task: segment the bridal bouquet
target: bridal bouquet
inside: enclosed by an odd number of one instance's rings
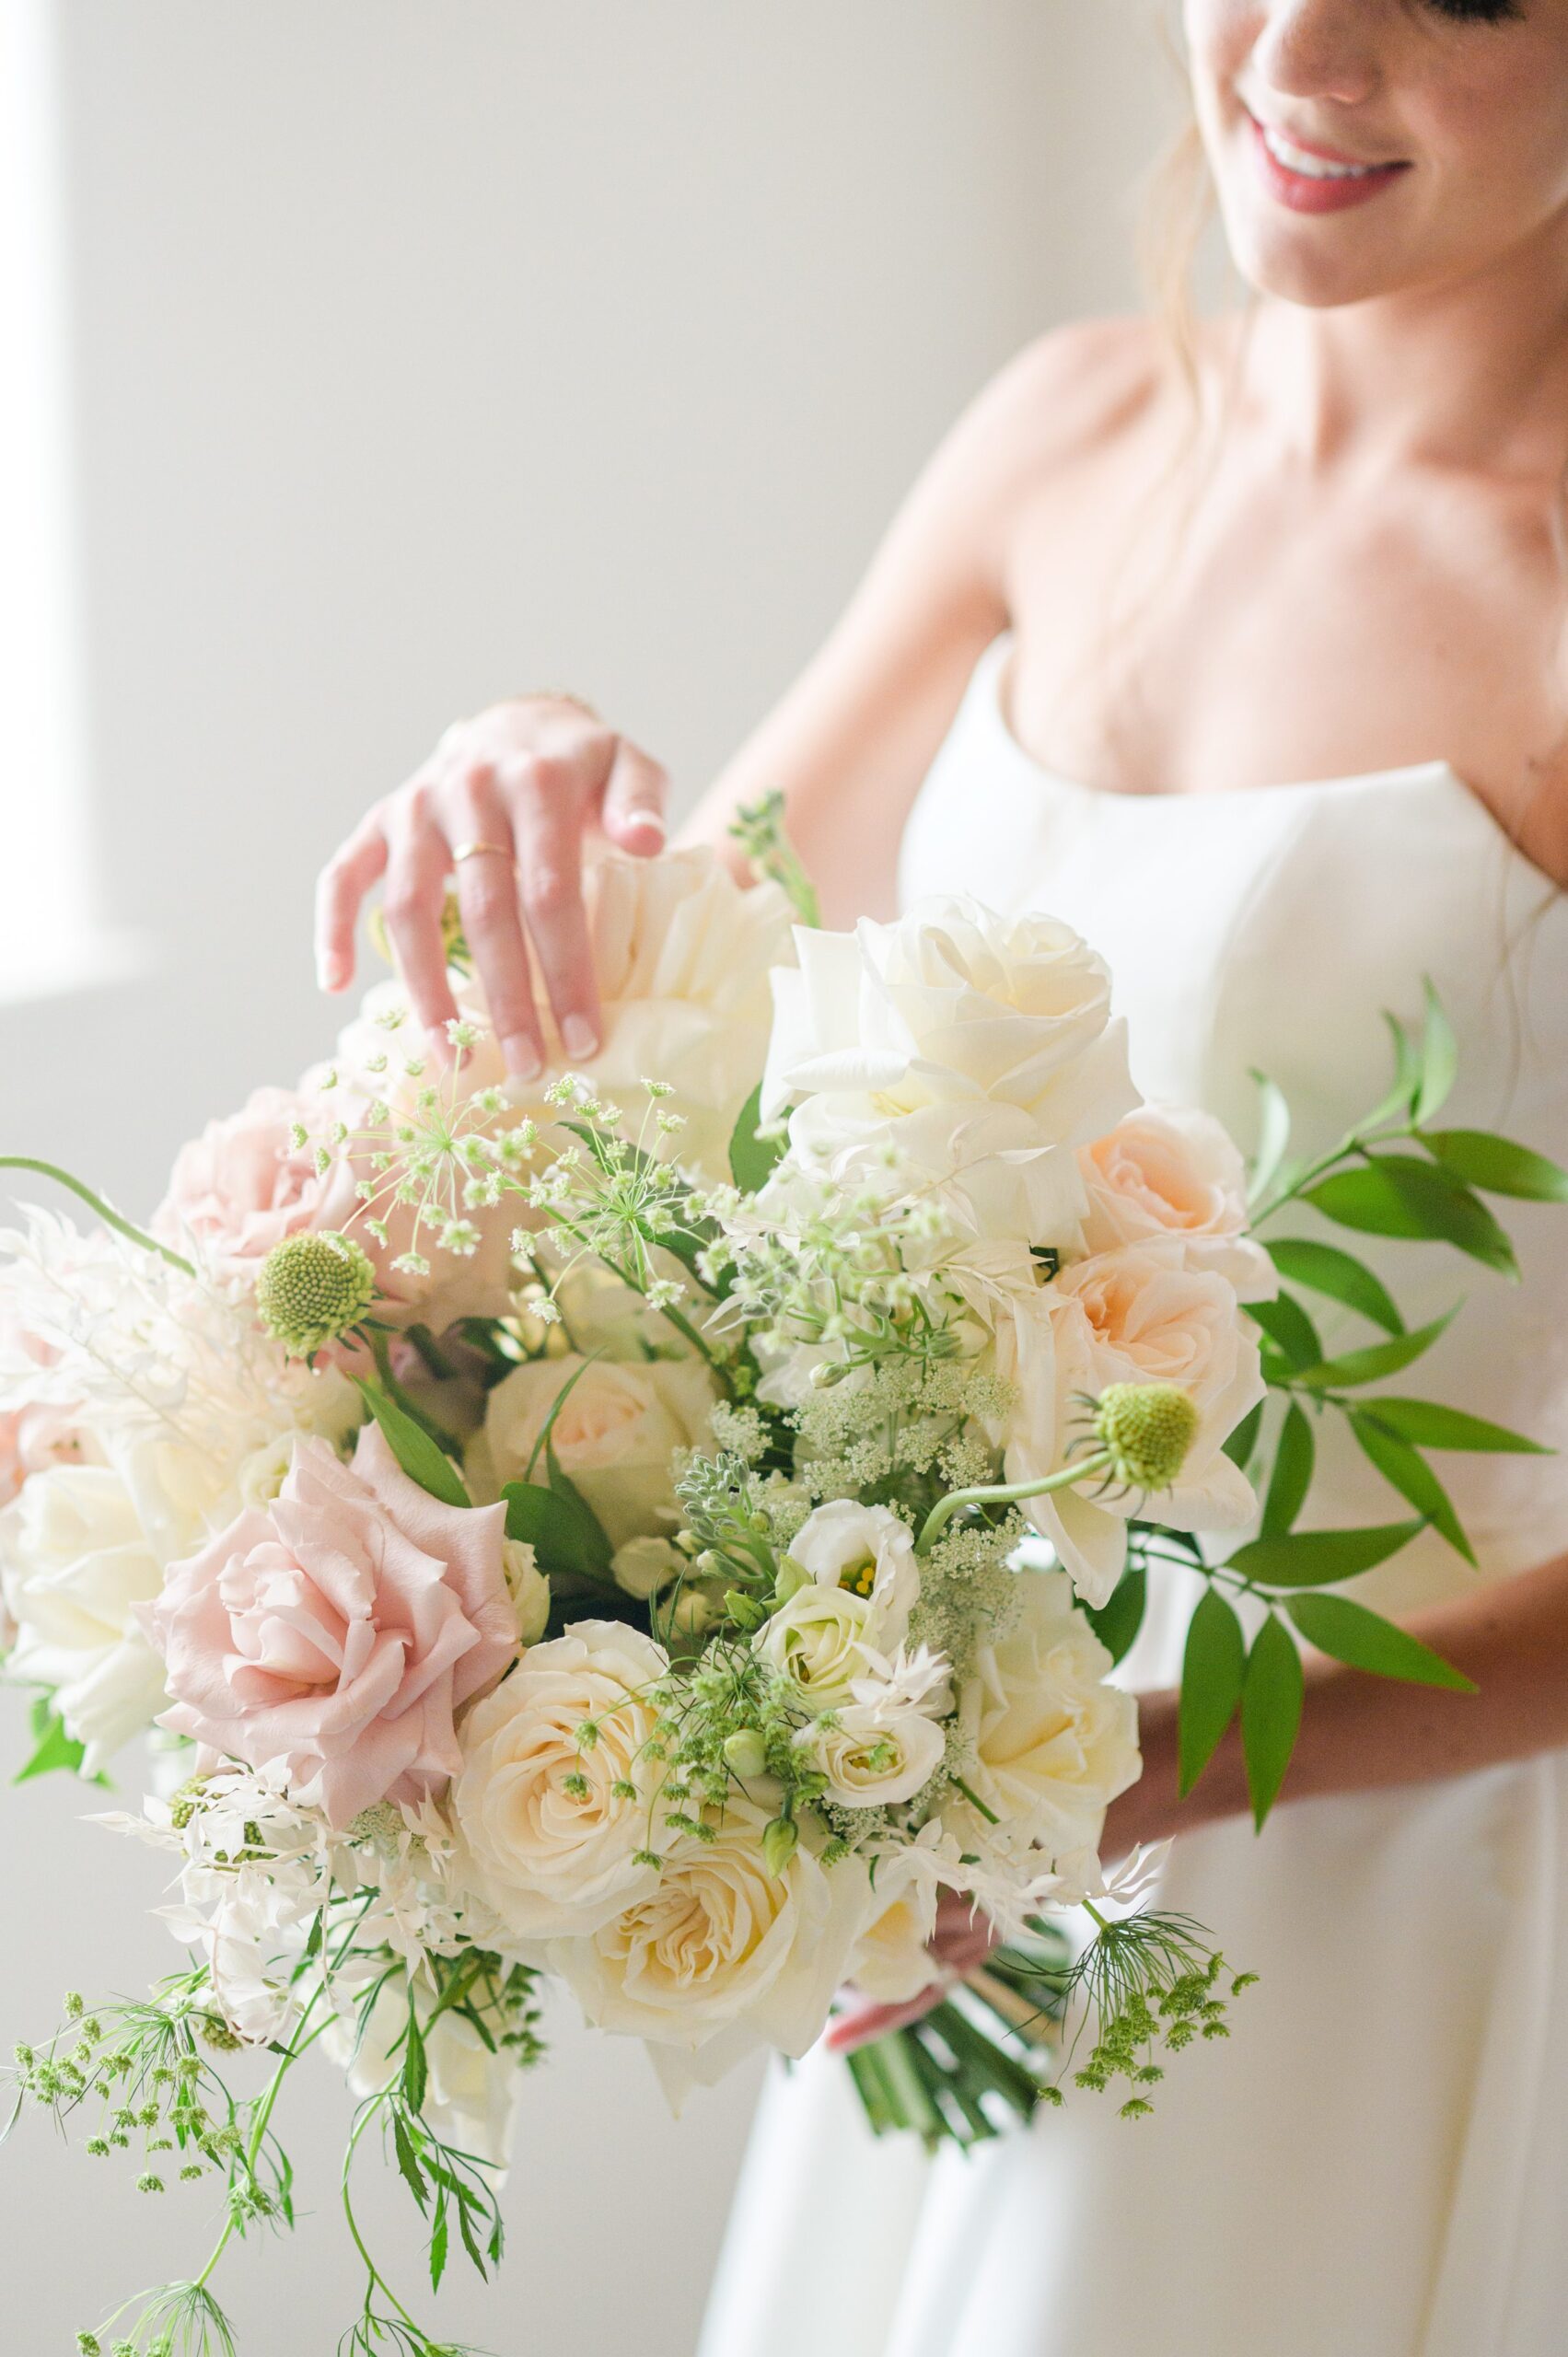
[[[1369,1270],[1321,1240],[1261,1246],[1257,1213],[1305,1198],[1349,1225],[1438,1237],[1499,1262],[1508,1247],[1470,1185],[1550,1194],[1562,1176],[1504,1142],[1429,1130],[1452,1062],[1436,1006],[1388,1103],[1335,1157],[1285,1173],[1283,1105],[1270,1097],[1252,1214],[1239,1154],[1206,1116],[1138,1105],[1103,963],[1063,923],[951,900],[840,936],[815,928],[807,888],[766,813],[746,837],[768,880],[744,892],[703,853],[600,863],[589,882],[606,1045],[594,1065],[521,1090],[505,1080],[458,932],[449,944],[462,1013],[433,1065],[396,981],[373,989],[330,1065],[251,1099],[185,1148],[146,1233],[47,1165],[100,1215],[87,1231],[39,1209],[7,1237],[0,1363],[0,1655],[36,1696],[33,1775],[58,1767],[100,1782],[133,1737],[151,1741],[151,1797],[105,1821],[167,1853],[185,1967],[141,2000],[65,2001],[64,2027],[17,2053],[16,2102],[81,2119],[92,2155],[127,2154],[145,2192],[215,2178],[224,2212],[200,2271],[130,2301],[78,2347],[149,2357],[235,2348],[212,2279],[232,2236],[294,2222],[281,2104],[294,2065],[319,2044],[358,2098],[347,2159],[374,2129],[424,2216],[434,2288],[458,2242],[482,2271],[501,2254],[498,2190],[522,2070],[540,2057],[540,1984],[564,1982],[593,2026],[642,2039],[672,2098],[761,2046],[803,2055],[846,1986],[893,2002],[923,1990],[939,1895],[984,1910],[1003,1945],[923,2023],[852,2058],[873,2124],[971,2141],[1077,2083],[1145,2112],[1168,2052],[1224,2033],[1233,1976],[1194,1923],[1133,1906],[1156,1861],[1101,1873],[1104,1811],[1139,1775],[1135,1701],[1111,1681],[1156,1574],[1198,1585],[1182,1717],[1183,1773],[1197,1776],[1238,1708],[1260,1821],[1281,1786],[1302,1704],[1295,1627],[1319,1647],[1388,1675],[1463,1683],[1414,1640],[1330,1588],[1432,1525],[1466,1545],[1422,1446],[1528,1446],[1449,1410],[1353,1394],[1424,1349]],[[1336,1405],[1412,1512],[1377,1530],[1296,1533],[1321,1409]],[[341,2350],[443,2352],[361,2237],[345,2161],[343,2197],[366,2282]],[[1371,1319],[1382,1341],[1332,1358],[1280,1274]],[[1249,1464],[1271,1457],[1260,1537]]]

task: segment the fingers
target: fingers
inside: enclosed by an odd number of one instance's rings
[[[374,809],[340,847],[319,877],[316,894],[315,941],[319,986],[325,992],[338,993],[348,987],[354,977],[355,931],[359,911],[367,891],[386,869],[388,855],[386,837],[380,811]]]
[[[436,1060],[445,1067],[452,1053],[444,1028],[458,1013],[448,981],[441,923],[449,855],[446,842],[419,805],[407,807],[395,823],[388,857],[383,911],[389,939],[416,1017],[429,1035]]]
[[[500,1042],[507,1070],[525,1082],[536,1078],[543,1067],[545,1056],[528,950],[521,921],[511,822],[493,790],[476,795],[470,840],[498,846],[466,856],[456,867],[457,893],[466,938],[482,984],[491,1024]]]
[[[945,1978],[935,1982],[912,1999],[894,2004],[871,2004],[843,2013],[831,2023],[825,2042],[833,2052],[847,2053],[922,2019],[946,1998],[950,1982]]]
[[[617,748],[601,809],[600,823],[605,835],[621,849],[641,856],[654,856],[664,848],[667,833],[664,815],[669,780],[662,768],[636,747],[621,738]]]
[[[542,757],[531,764],[530,790],[515,814],[514,824],[522,908],[563,1047],[569,1058],[583,1062],[596,1054],[601,1037],[600,1008],[583,896],[582,869],[583,801],[552,775],[553,764]]]

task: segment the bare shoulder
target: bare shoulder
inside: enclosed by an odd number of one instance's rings
[[[1053,331],[1028,345],[993,379],[976,405],[976,422],[982,417],[996,461],[1026,473],[1083,457],[1148,421],[1169,395],[1169,373],[1158,328],[1147,318],[1131,316],[1075,322]]]

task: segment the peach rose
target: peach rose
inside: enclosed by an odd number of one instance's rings
[[[340,1827],[380,1800],[418,1801],[461,1766],[453,1713],[495,1683],[517,1651],[517,1627],[503,1569],[504,1509],[447,1507],[402,1473],[377,1426],[363,1430],[350,1468],[321,1440],[300,1438],[281,1493],[268,1512],[247,1510],[197,1553],[170,1567],[162,1596],[138,1616],[165,1661],[173,1704],[161,1724],[257,1769],[283,1757],[292,1776]]]
[[[1278,1280],[1268,1254],[1247,1236],[1246,1169],[1241,1155],[1223,1124],[1205,1112],[1191,1109],[1145,1106],[1126,1116],[1114,1129],[1078,1154],[1090,1207],[1084,1229],[1086,1248],[1092,1256],[1128,1244],[1175,1237],[1184,1242],[1188,1266],[1225,1276],[1243,1301],[1273,1297]]]
[[[236,1114],[213,1121],[177,1155],[166,1197],[152,1223],[156,1235],[194,1251],[221,1280],[251,1287],[269,1251],[286,1237],[300,1232],[347,1232],[366,1250],[377,1272],[377,1316],[392,1324],[424,1322],[438,1331],[464,1316],[505,1315],[509,1307],[510,1234],[517,1220],[515,1204],[469,1213],[481,1238],[477,1252],[466,1257],[434,1249],[415,1237],[412,1210],[404,1204],[377,1205],[389,1231],[384,1245],[368,1229],[357,1186],[370,1172],[366,1155],[339,1152],[323,1174],[316,1169],[315,1150],[341,1122],[352,1130],[366,1120],[368,1100],[345,1087],[326,1091],[309,1074],[299,1089],[258,1088]],[[397,1268],[394,1262],[416,1248],[431,1264],[427,1277]],[[312,1142],[302,1149],[292,1143],[296,1123],[304,1127]]]
[[[1221,1275],[1187,1267],[1180,1240],[1170,1238],[1098,1254],[1067,1269],[1053,1283],[1016,1308],[1014,1329],[1000,1355],[1004,1374],[1016,1376],[1018,1406],[1006,1436],[1006,1472],[1012,1482],[1041,1479],[1065,1463],[1067,1447],[1083,1432],[1082,1397],[1096,1398],[1112,1383],[1170,1384],[1189,1393],[1200,1414],[1199,1431],[1177,1484],[1157,1495],[1156,1517],[1169,1527],[1202,1530],[1240,1527],[1251,1517],[1257,1502],[1247,1480],[1223,1453],[1223,1443],[1265,1394],[1257,1343],[1232,1286]],[[1126,1522],[1143,1502],[1137,1494],[1096,1496],[1091,1489],[1063,1491],[1025,1503],[1024,1511],[1054,1549],[1086,1601],[1097,1607],[1109,1599],[1125,1564]]]

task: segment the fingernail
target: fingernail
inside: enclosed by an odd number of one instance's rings
[[[624,823],[624,832],[628,837],[641,839],[651,850],[662,846],[667,837],[667,828],[664,820],[658,813],[651,810],[639,810],[631,814]]]
[[[516,1035],[504,1039],[502,1043],[504,1058],[507,1071],[512,1076],[525,1083],[532,1082],[540,1076],[543,1067],[539,1052],[531,1039],[525,1035]]]
[[[598,1033],[592,1023],[582,1014],[573,1014],[565,1017],[562,1027],[563,1042],[568,1053],[576,1059],[587,1060],[597,1054],[599,1043]]]
[[[317,968],[318,988],[324,993],[333,993],[342,987],[343,974],[341,959],[324,955],[318,959]]]

